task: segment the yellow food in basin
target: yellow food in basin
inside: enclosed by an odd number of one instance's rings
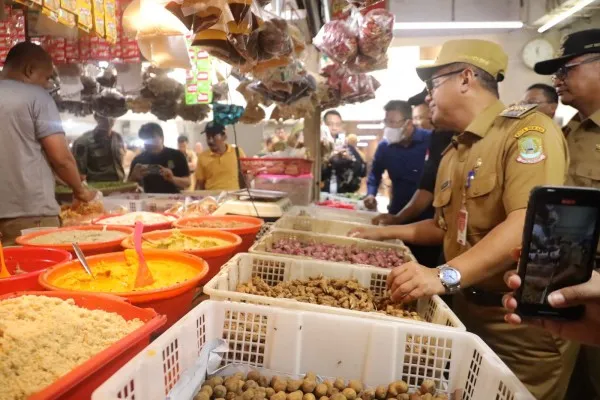
[[[58,287],[71,290],[118,293],[157,289],[175,285],[193,278],[199,273],[198,269],[183,263],[171,260],[147,260],[148,267],[155,281],[153,284],[137,288],[134,287],[138,266],[138,259],[134,250],[125,250],[125,263],[101,262],[89,266],[96,279],[91,278],[82,268],[72,270],[49,282]]]
[[[142,244],[143,248],[182,251],[186,251],[230,245],[230,242],[219,238],[198,236],[192,236],[184,234],[177,230],[174,230],[172,234],[167,238],[159,239],[145,240]]]

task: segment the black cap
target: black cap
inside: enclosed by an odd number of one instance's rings
[[[212,135],[225,133],[225,126],[219,124],[212,121],[207,123],[203,132],[201,133],[205,133],[208,135]]]
[[[428,93],[426,87],[423,91],[409,98],[408,101],[409,104],[414,107],[423,104],[425,104],[425,99]]]
[[[556,58],[536,63],[534,67],[535,72],[542,75],[549,75],[553,74],[569,60],[584,54],[593,53],[600,53],[600,29],[589,29],[570,34],[566,36],[563,42]]]

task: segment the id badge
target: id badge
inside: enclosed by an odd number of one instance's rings
[[[463,206],[460,210],[457,217],[457,242],[464,247],[467,243],[467,235],[468,213],[467,208]]]

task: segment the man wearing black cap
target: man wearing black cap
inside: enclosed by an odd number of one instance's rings
[[[243,150],[227,143],[227,134],[224,126],[213,122],[209,122],[204,131],[209,149],[199,154],[195,176],[197,181],[196,190],[235,190],[240,189],[240,183],[243,183],[243,179],[240,174],[238,166],[238,158],[246,156]]]
[[[535,71],[540,74],[547,75],[553,74],[553,82],[562,103],[576,108],[578,112],[564,128],[570,156],[566,185],[600,188],[600,29],[590,29],[567,35],[561,47],[559,57],[535,64]],[[582,348],[569,393],[570,398],[600,398],[600,350],[596,348]],[[600,253],[600,246],[596,253],[597,267]],[[572,394],[571,390],[580,392]]]

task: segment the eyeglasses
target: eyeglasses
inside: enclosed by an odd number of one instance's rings
[[[578,62],[569,64],[566,64],[559,68],[553,76],[553,79],[559,79],[561,80],[567,77],[568,73],[573,69],[579,66],[597,61],[600,61],[600,55]]]
[[[435,89],[443,84],[446,80],[438,85],[434,85],[434,80],[438,79],[439,78],[453,75],[461,73],[465,70],[463,69],[461,70],[453,71],[436,76],[429,79],[425,80],[426,88],[430,96],[433,93],[434,89]]]
[[[406,119],[396,120],[397,121],[385,119],[384,118],[383,122],[386,127],[391,127],[404,125],[403,124],[410,119]]]

